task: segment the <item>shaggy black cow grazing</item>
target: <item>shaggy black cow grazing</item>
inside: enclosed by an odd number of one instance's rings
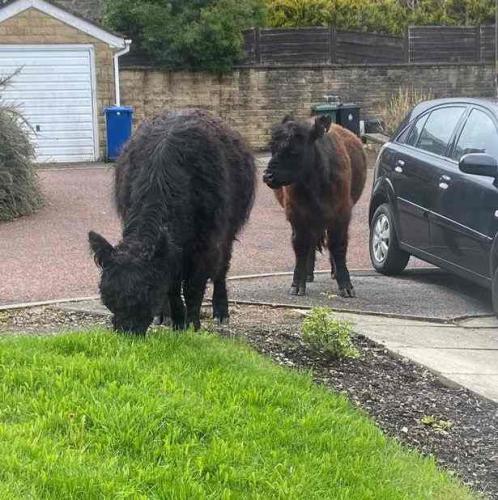
[[[332,274],[337,280],[340,293],[343,297],[351,297],[355,295],[346,264],[346,256],[348,241],[348,230],[353,205],[358,201],[364,187],[366,178],[366,159],[361,141],[351,132],[337,125],[331,125],[330,117],[322,116],[315,119],[313,123],[299,122],[287,117],[273,129],[271,141],[271,158],[263,179],[270,188],[274,189],[276,198],[285,209],[287,218],[291,224],[296,263],[291,291],[295,295],[305,295],[307,281],[313,281],[315,253],[326,241],[330,254]]]
[[[103,302],[113,313],[113,325],[116,330],[144,334],[156,313],[161,312],[171,317],[174,328],[181,329],[189,325],[200,328],[200,309],[208,278],[213,281],[213,316],[222,323],[229,318],[226,277],[229,267],[234,239],[248,218],[253,203],[255,186],[255,166],[253,157],[239,134],[231,130],[219,119],[202,110],[185,110],[178,112],[167,112],[142,125],[125,148],[116,165],[115,180],[115,202],[124,226],[122,240],[115,248],[97,233],[89,232],[89,240],[97,265],[102,268],[100,291]]]

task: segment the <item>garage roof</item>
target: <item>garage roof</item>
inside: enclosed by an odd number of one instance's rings
[[[113,33],[86,19],[73,13],[51,1],[41,0],[11,0],[3,4],[0,10],[0,23],[30,8],[34,8],[67,24],[93,37],[106,43],[110,46],[118,49],[125,48],[126,44],[125,38],[119,34]]]

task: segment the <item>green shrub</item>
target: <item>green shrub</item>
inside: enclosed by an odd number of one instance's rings
[[[494,0],[351,0],[268,0],[268,25],[274,27],[289,27],[327,25],[333,25],[342,30],[352,30],[376,32],[400,35],[411,25],[476,25],[494,22]]]
[[[342,358],[357,358],[360,354],[352,342],[352,323],[334,318],[332,313],[329,309],[321,307],[317,307],[312,309],[303,322],[302,329],[303,339],[315,348],[324,350],[327,353],[335,357]]]
[[[31,214],[42,205],[42,199],[37,182],[36,173],[32,161],[34,152],[21,116],[15,108],[6,104],[0,100],[0,221],[7,221],[23,215]],[[6,86],[14,74],[0,81],[0,92]]]
[[[136,50],[142,51],[160,66],[170,69],[184,69],[226,72],[243,57],[243,30],[261,24],[264,18],[265,0],[174,0],[167,2],[160,0],[106,0],[104,11],[104,22],[110,27],[126,34],[133,39]]]

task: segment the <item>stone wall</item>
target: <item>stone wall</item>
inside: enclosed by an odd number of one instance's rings
[[[0,24],[0,44],[92,44],[94,48],[96,73],[99,134],[99,153],[102,158],[105,154],[105,123],[102,109],[114,103],[113,51],[107,44],[88,35],[34,8],[30,8],[7,20]]]
[[[121,70],[121,88],[123,103],[135,109],[135,124],[163,109],[176,109],[184,107],[203,107],[221,116],[242,133],[255,149],[266,148],[269,128],[287,113],[304,118],[309,116],[311,104],[321,100],[324,93],[333,93],[341,96],[343,100],[358,103],[361,107],[362,117],[375,115],[377,108],[386,103],[390,96],[402,85],[411,85],[416,89],[432,93],[433,97],[462,96],[495,96],[493,66],[480,64],[439,65],[341,66],[303,67],[241,68],[227,75],[219,76],[201,73],[170,72],[144,68],[127,68]]]

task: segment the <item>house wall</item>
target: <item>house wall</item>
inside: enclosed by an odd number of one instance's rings
[[[149,68],[123,68],[120,75],[123,104],[132,106],[135,111],[135,124],[163,109],[176,109],[186,107],[203,107],[219,115],[241,132],[255,149],[265,148],[268,142],[270,126],[289,113],[302,118],[309,116],[311,104],[321,100],[324,94],[331,93],[341,96],[343,100],[358,103],[361,107],[362,117],[375,115],[379,107],[386,104],[391,95],[401,86],[409,85],[418,90],[431,93],[435,97],[460,96],[495,96],[493,65],[475,64],[399,64],[395,65],[362,65],[241,68],[222,76],[200,73],[162,71]]]
[[[90,44],[94,46],[97,88],[96,92],[99,134],[100,156],[105,157],[105,123],[102,109],[114,103],[113,51],[107,44],[88,35],[64,23],[33,8],[30,8],[6,20],[0,24],[0,44]]]

